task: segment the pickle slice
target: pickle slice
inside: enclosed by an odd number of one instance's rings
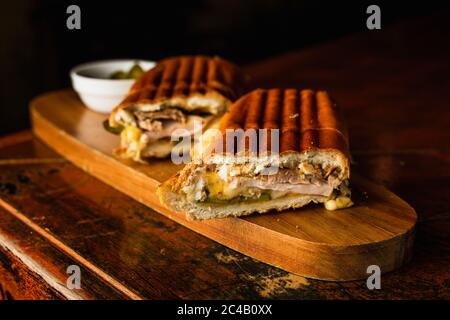
[[[105,130],[109,132],[117,135],[121,133],[123,131],[124,127],[125,126],[120,125],[116,127],[111,127],[109,124],[109,119],[107,119],[103,121],[103,126]]]

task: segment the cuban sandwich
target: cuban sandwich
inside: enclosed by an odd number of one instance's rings
[[[217,130],[212,129],[205,132],[199,144],[202,148],[194,159],[173,177],[161,185],[157,191],[160,201],[169,208],[175,211],[185,212],[189,219],[206,219],[248,215],[255,212],[263,213],[268,211],[302,207],[312,202],[323,203],[327,209],[332,210],[351,206],[349,183],[350,172],[348,134],[338,108],[327,92],[307,90],[274,88],[276,89],[257,89],[247,94],[234,103],[223,117]],[[246,133],[254,129],[259,133],[253,136]],[[257,144],[249,142],[251,137],[256,138]]]
[[[206,129],[220,117],[243,92],[245,78],[237,66],[223,58],[197,55],[198,56],[179,56],[165,59],[161,61],[153,68],[145,73],[134,83],[127,96],[111,113],[105,127],[113,133],[120,133],[121,139],[121,146],[114,150],[114,154],[122,158],[132,159],[139,162],[147,162],[151,157],[162,158],[169,156],[177,144],[176,139],[171,139],[180,131],[180,135],[187,135],[194,136],[195,123],[199,124],[201,128]],[[183,147],[175,152],[184,152]]]

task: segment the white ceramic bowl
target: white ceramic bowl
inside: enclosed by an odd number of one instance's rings
[[[109,79],[110,75],[115,72],[120,70],[127,71],[137,62],[145,72],[154,66],[156,62],[133,59],[126,60],[109,60],[92,62],[79,65],[75,67],[70,71],[70,75],[73,87],[80,97],[82,101],[88,108],[100,113],[110,113],[125,97],[135,80],[133,79]]]

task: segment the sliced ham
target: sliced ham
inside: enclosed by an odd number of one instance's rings
[[[167,120],[172,120],[176,122],[184,123],[186,121],[186,117],[182,111],[178,109],[172,108],[166,108],[166,109],[155,111],[149,112],[137,111],[135,114],[139,122],[139,126],[152,132],[152,123],[156,121]]]
[[[183,114],[181,110],[168,108],[161,111],[138,113],[136,115],[138,119],[138,124],[140,128],[145,129],[144,133],[149,140],[150,141],[155,141],[164,138],[170,137],[176,133],[177,136],[189,136],[194,134],[196,129],[202,129],[198,124],[205,125],[213,116],[207,116],[189,115]],[[183,131],[175,132],[179,129],[183,129]],[[195,127],[195,123],[197,123],[197,128]]]
[[[261,179],[254,179],[242,177],[237,177],[230,182],[230,184],[234,184],[238,188],[248,188],[253,187],[265,190],[269,190],[285,192],[294,193],[305,194],[318,195],[329,196],[333,191],[333,187],[325,182],[316,182],[315,184],[309,183],[295,183],[287,182],[283,183],[266,181]]]

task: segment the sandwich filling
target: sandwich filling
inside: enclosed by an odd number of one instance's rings
[[[186,136],[192,136],[207,127],[214,117],[214,113],[218,110],[205,108],[200,104],[187,109],[181,106],[164,103],[158,104],[138,104],[120,109],[116,112],[112,120],[110,118],[109,125],[113,128],[121,127],[121,147],[115,150],[116,155],[126,158],[131,158],[137,161],[142,161],[143,158],[152,157],[167,157],[172,151],[173,147],[179,144],[179,139]],[[181,148],[178,152],[188,152],[190,145],[185,148]]]
[[[186,182],[182,190],[186,194],[187,200],[199,203],[222,203],[248,201],[273,200],[284,197],[304,195],[321,196],[324,201],[344,197],[348,198],[350,206],[350,191],[348,187],[348,181],[343,175],[339,168],[313,163],[307,160],[281,164],[273,174],[266,174],[261,170],[254,170],[253,166],[226,164],[212,164],[196,167],[197,174],[192,174]]]

